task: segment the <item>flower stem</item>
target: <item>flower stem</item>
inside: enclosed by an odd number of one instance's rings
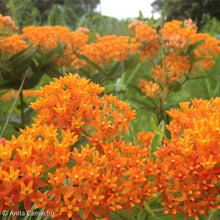
[[[13,111],[15,107],[19,96],[22,90],[25,79],[26,79],[27,74],[26,72],[19,88],[18,94],[16,96],[12,106],[9,112],[9,114],[2,130],[0,137],[1,138],[4,136],[7,126],[11,118],[12,114]]]

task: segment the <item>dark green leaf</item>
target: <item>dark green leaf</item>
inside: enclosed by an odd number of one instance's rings
[[[137,215],[137,220],[147,220],[148,213],[147,212],[145,209],[142,209],[142,211],[141,209]]]
[[[99,73],[95,75],[91,78],[91,82],[92,81],[96,83],[100,83],[106,80],[106,77],[101,73]]]
[[[27,124],[30,120],[34,112],[34,110],[32,108],[28,107],[29,108],[25,111],[24,116],[24,124]]]
[[[130,57],[129,58],[129,59],[124,61],[125,70],[130,70],[134,68],[139,63],[140,59],[140,55],[138,54],[139,53],[135,54]]]
[[[75,166],[76,162],[70,161],[66,163],[66,166],[70,169],[71,169]]]
[[[98,70],[100,70],[98,71],[104,75],[107,75],[107,73],[101,68],[96,64],[88,58],[82,54],[81,55],[80,53],[79,58],[84,60],[90,65],[94,67]]]
[[[124,70],[124,61],[119,62],[115,63],[115,65],[110,69],[112,70],[108,73],[108,77],[109,75],[111,79],[113,77]]]
[[[176,82],[173,84],[172,91],[176,92],[180,91],[182,84],[180,82]]]
[[[154,132],[155,133],[153,138],[152,139],[150,149],[150,153],[149,158],[151,159],[152,157],[155,162],[156,159],[153,153],[157,150],[157,147],[161,147],[162,146],[162,142],[161,144],[163,138],[168,139],[165,135],[164,132],[165,128],[165,124],[164,121],[161,121],[158,127],[157,126],[153,118],[151,118],[151,125],[152,129]]]
[[[59,58],[62,58],[63,56],[64,51],[66,47],[66,43],[65,45],[61,44],[57,39],[57,54]],[[56,56],[56,53],[55,54]]]
[[[49,173],[50,173],[54,174],[55,173],[57,169],[57,165],[53,166],[55,167],[50,168]]]
[[[127,210],[124,210],[119,214],[115,212],[110,212],[110,220],[135,220],[134,216],[130,214]]]
[[[189,54],[199,47],[205,40],[204,38],[203,40],[201,40],[197,42],[194,44],[190,45],[187,51],[187,54]]]

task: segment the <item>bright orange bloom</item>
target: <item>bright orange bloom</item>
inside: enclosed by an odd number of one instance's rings
[[[2,39],[0,39],[0,49],[3,55],[4,55],[8,56],[13,55],[27,48],[28,47],[27,43],[23,40],[23,36],[21,35],[14,34],[14,35],[9,36]]]
[[[120,211],[126,208],[132,213],[132,208],[137,204],[142,208],[143,202],[147,202],[148,197],[155,196],[156,189],[148,177],[156,174],[155,166],[148,160],[149,149],[138,146],[131,143],[127,144],[122,137],[122,133],[129,129],[129,122],[134,119],[135,112],[131,110],[128,104],[111,95],[100,96],[104,89],[93,83],[76,75],[69,74],[58,79],[43,88],[38,92],[40,98],[31,106],[38,111],[38,115],[31,127],[26,127],[17,138],[13,137],[11,141],[6,141],[5,146],[1,145],[1,157],[0,188],[3,196],[0,196],[0,209],[16,209],[22,201],[27,211],[35,204],[35,208],[43,208],[47,211],[53,212],[52,219],[62,219],[67,220],[71,217],[80,220],[80,213],[84,219],[91,219],[104,217],[108,220],[110,211]],[[80,138],[86,143],[80,145]]]
[[[0,15],[0,37],[8,36],[9,35],[14,34],[14,32],[17,32],[18,28],[15,23],[10,16],[3,16],[1,13]]]
[[[139,86],[142,90],[143,93],[145,93],[145,96],[148,97],[157,97],[159,94],[161,90],[160,89],[159,85],[157,83],[153,83],[152,81],[145,80],[147,81],[141,80]]]
[[[213,206],[219,208],[217,204],[219,200],[219,190],[220,174],[219,163],[220,159],[219,148],[220,132],[219,134],[220,114],[220,98],[215,98],[210,101],[193,99],[191,107],[189,102],[179,104],[182,111],[176,109],[172,109],[167,113],[172,117],[172,121],[167,127],[171,134],[171,138],[170,142],[166,143],[162,148],[157,150],[156,155],[160,161],[157,162],[159,174],[155,179],[155,184],[161,191],[161,196],[164,201],[162,204],[167,207],[166,213],[170,212],[175,217],[177,212],[185,212],[185,218],[192,216],[196,219],[199,219],[198,215],[204,213],[208,216],[209,209],[213,209]],[[175,206],[172,202],[171,201],[175,202]]]
[[[146,24],[140,24],[136,26],[135,33],[136,38],[142,43],[142,46],[140,54],[141,55],[141,59],[143,60],[147,58],[148,59],[153,60],[156,54],[158,53],[159,49],[159,45],[158,36],[155,29],[154,29],[150,27]]]
[[[33,185],[33,181],[31,181],[26,185],[25,186],[24,182],[20,181],[20,185],[21,189],[20,194],[22,198],[24,205],[24,206],[27,211],[30,210],[31,210],[31,197],[34,191],[33,187],[32,189]]]

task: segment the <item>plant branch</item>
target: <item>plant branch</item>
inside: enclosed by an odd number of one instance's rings
[[[12,106],[9,112],[8,118],[7,119],[2,130],[0,137],[2,138],[4,135],[8,124],[11,118],[12,114],[13,111],[15,107],[19,96],[22,90],[24,82],[27,76],[27,74],[26,72],[19,88],[18,94],[16,96]]]

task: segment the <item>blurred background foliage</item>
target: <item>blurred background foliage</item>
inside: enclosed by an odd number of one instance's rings
[[[75,24],[79,17],[83,15],[88,12],[92,13],[100,1],[98,0],[1,0],[0,11],[4,14],[6,13],[12,17],[15,21],[19,28],[30,25],[39,25],[39,26],[47,24],[52,25],[61,25],[70,26],[76,28]]]
[[[198,27],[199,31],[206,25],[207,25],[206,22],[210,22],[210,19],[214,18],[218,20],[219,22],[220,18],[220,1],[218,0],[155,0],[152,4],[154,11],[159,12],[161,13],[161,17],[166,21],[170,21],[175,19],[180,20],[184,20],[190,18],[194,21],[195,21]]]

